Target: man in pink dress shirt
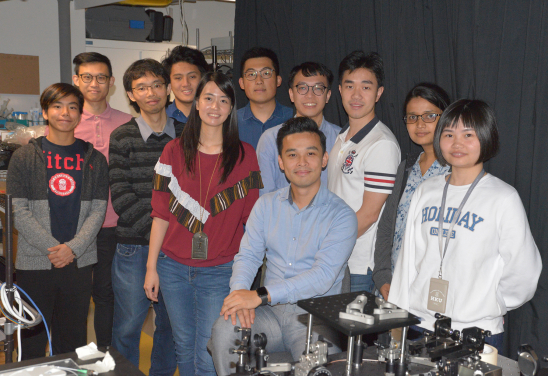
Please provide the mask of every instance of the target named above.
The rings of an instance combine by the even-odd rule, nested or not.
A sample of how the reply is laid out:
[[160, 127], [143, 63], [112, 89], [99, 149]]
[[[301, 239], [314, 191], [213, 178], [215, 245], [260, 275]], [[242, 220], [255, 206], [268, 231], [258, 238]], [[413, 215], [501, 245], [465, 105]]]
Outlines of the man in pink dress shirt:
[[[132, 116], [112, 108], [106, 100], [109, 93], [109, 89], [113, 86], [115, 79], [112, 75], [112, 69], [110, 61], [106, 56], [95, 52], [86, 52], [78, 55], [74, 58], [75, 72], [73, 82], [81, 91], [85, 99], [83, 111], [80, 122], [75, 131], [75, 137], [92, 143], [96, 149], [104, 155], [108, 163], [110, 134], [115, 129], [131, 120]], [[98, 263], [93, 268], [93, 289], [92, 294], [95, 305], [94, 323], [98, 347], [106, 347], [111, 345], [113, 318], [114, 296], [112, 288], [111, 271], [112, 262], [117, 243], [115, 233], [118, 217], [113, 208], [109, 191], [109, 197], [105, 220], [97, 238]]]

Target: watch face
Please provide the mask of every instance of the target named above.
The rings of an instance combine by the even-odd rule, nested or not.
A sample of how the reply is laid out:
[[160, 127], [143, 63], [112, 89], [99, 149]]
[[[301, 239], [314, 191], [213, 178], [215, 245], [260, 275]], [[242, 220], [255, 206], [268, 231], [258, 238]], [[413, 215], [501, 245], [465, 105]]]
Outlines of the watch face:
[[310, 371], [309, 376], [332, 376], [332, 374], [329, 370], [322, 366], [323, 367], [319, 367]]

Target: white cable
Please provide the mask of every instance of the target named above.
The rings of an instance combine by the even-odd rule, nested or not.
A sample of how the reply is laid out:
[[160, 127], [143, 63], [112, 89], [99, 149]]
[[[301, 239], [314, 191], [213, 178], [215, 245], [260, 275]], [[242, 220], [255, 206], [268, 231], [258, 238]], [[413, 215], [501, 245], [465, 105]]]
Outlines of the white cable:
[[[18, 345], [18, 362], [22, 361], [21, 360], [22, 354], [22, 348], [21, 333], [21, 329], [22, 331], [21, 325], [18, 325], [17, 331]], [[23, 313], [23, 304], [19, 304], [19, 313], [22, 317]]]
[[18, 340], [18, 362], [21, 362], [22, 356], [22, 348], [21, 331], [21, 326], [18, 326], [17, 334]]
[[183, 7], [184, 0], [179, 0], [180, 12], [180, 22], [183, 29], [182, 32], [182, 45], [187, 47], [188, 43], [188, 27], [185, 20], [185, 13]]
[[[21, 311], [20, 315], [16, 310], [15, 312], [15, 307], [10, 306], [8, 301], [6, 288], [4, 283], [0, 289], [0, 297], [2, 304], [8, 313], [19, 321], [27, 324], [31, 324], [35, 322], [36, 318], [28, 308], [23, 305], [19, 292], [17, 290], [16, 286], [14, 286], [14, 301], [18, 303]], [[29, 320], [23, 316], [23, 314], [22, 309], [32, 318]]]

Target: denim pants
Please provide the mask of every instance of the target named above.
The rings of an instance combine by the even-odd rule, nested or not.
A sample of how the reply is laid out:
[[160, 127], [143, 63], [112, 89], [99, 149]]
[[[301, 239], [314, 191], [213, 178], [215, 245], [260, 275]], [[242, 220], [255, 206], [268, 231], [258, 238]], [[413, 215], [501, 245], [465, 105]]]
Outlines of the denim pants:
[[375, 287], [372, 277], [372, 270], [368, 267], [367, 274], [363, 275], [359, 274], [351, 274], [351, 292], [366, 291], [372, 293]]
[[[139, 347], [142, 327], [151, 303], [146, 296], [143, 286], [146, 273], [146, 265], [148, 257], [148, 246], [140, 245], [117, 244], [116, 252], [112, 263], [112, 281], [115, 299], [113, 325], [112, 346], [137, 367], [139, 366]], [[150, 376], [173, 376], [177, 368], [175, 353], [175, 348], [171, 328], [163, 300], [161, 289], [158, 296], [158, 303], [153, 304], [156, 315], [155, 323], [156, 327], [154, 334], [151, 358], [151, 367], [149, 372]]]
[[206, 347], [211, 335], [211, 330], [214, 322], [218, 318], [225, 298], [230, 293], [229, 282], [232, 272], [232, 261], [221, 265], [210, 267], [193, 267], [185, 265], [171, 259], [161, 252], [157, 265], [161, 289], [173, 331], [180, 376], [216, 376], [212, 358]]
[[[263, 333], [267, 336], [267, 350], [269, 354], [281, 352], [290, 352], [296, 362], [305, 349], [308, 314], [295, 304], [280, 304], [273, 306], [266, 305], [256, 308], [254, 323], [251, 328], [252, 334]], [[231, 364], [237, 362], [238, 355], [230, 354], [228, 349], [235, 346], [235, 341], [241, 339], [241, 333], [235, 333], [231, 318], [225, 321], [223, 317], [219, 317], [213, 327], [210, 345], [218, 376], [226, 376], [235, 371]], [[340, 352], [340, 334], [326, 325], [320, 320], [313, 320], [313, 334], [312, 343], [318, 340], [319, 335], [323, 336], [324, 340], [334, 345], [328, 349], [329, 354], [334, 354]], [[251, 353], [256, 352], [253, 344]], [[238, 318], [236, 326], [241, 326]]]

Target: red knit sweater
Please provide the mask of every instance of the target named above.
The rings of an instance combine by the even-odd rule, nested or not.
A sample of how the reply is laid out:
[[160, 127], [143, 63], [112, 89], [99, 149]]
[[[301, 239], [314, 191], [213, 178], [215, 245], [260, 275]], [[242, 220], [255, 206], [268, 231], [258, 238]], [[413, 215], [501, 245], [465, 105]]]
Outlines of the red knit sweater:
[[[240, 159], [225, 182], [219, 186], [221, 158], [217, 163], [217, 167], [211, 180], [212, 172], [218, 156], [200, 153], [201, 171], [201, 201], [200, 197], [200, 179], [197, 162], [194, 176], [187, 174], [183, 152], [178, 138], [167, 144], [155, 168], [154, 187], [152, 198], [152, 217], [158, 217], [170, 223], [162, 245], [162, 251], [169, 257], [185, 265], [204, 267], [220, 265], [231, 261], [238, 251], [243, 232], [243, 226], [246, 222], [252, 208], [259, 196], [259, 188], [263, 188], [256, 155], [254, 150], [248, 143], [243, 143], [246, 157], [240, 163]], [[192, 236], [201, 229], [207, 235], [209, 240], [207, 260], [192, 260], [191, 255]], [[211, 184], [207, 198], [205, 198], [210, 178]], [[200, 218], [203, 207], [203, 226]]]

